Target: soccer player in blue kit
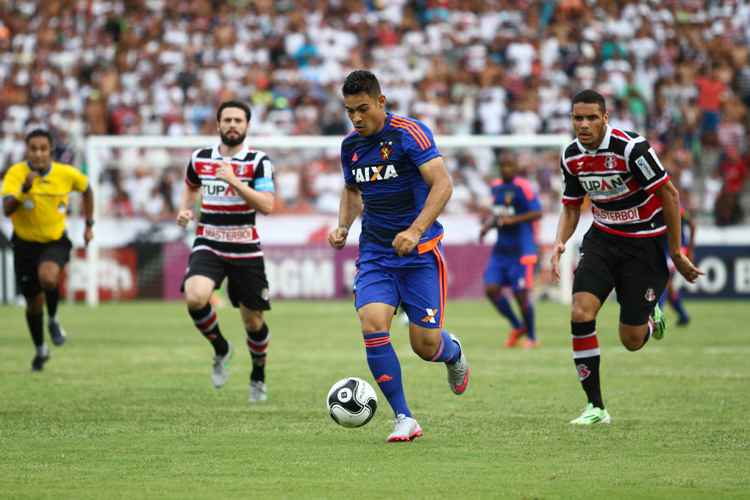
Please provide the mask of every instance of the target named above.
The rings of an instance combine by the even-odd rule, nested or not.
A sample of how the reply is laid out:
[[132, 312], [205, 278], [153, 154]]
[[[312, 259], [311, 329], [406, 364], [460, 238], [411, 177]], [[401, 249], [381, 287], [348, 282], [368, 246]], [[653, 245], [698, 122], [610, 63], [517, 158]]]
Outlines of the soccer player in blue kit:
[[358, 271], [355, 280], [355, 306], [361, 323], [368, 364], [374, 378], [394, 411], [395, 427], [387, 442], [410, 441], [422, 435], [422, 429], [412, 415], [404, 393], [399, 360], [391, 344], [389, 331], [396, 308], [401, 305], [410, 319], [409, 334], [413, 351], [426, 361], [446, 363], [451, 390], [458, 395], [463, 394], [468, 386], [470, 369], [459, 338], [443, 329], [446, 295], [446, 269], [440, 243], [444, 230], [436, 220], [452, 194], [452, 182], [429, 128], [419, 121], [385, 112], [386, 99], [374, 74], [365, 70], [357, 70], [348, 75], [342, 88], [345, 108], [355, 130], [344, 139], [341, 148], [341, 161], [346, 184], [341, 197], [337, 228], [329, 234], [329, 243], [338, 250], [344, 246], [351, 225], [358, 216], [362, 216], [362, 230], [359, 243]]
[[[515, 347], [522, 336], [526, 335], [524, 348], [535, 348], [538, 344], [535, 333], [534, 310], [530, 294], [533, 287], [534, 267], [537, 261], [537, 251], [533, 233], [532, 222], [542, 217], [541, 205], [529, 182], [516, 176], [518, 168], [517, 161], [512, 153], [505, 152], [500, 155], [500, 167], [501, 179], [494, 181], [492, 186], [493, 204], [493, 214], [483, 223], [480, 233], [480, 242], [490, 230], [497, 228], [498, 235], [484, 274], [485, 294], [501, 315], [507, 318], [511, 325], [511, 331], [505, 343], [505, 347]], [[522, 314], [523, 324], [519, 321], [505, 294], [505, 288], [511, 288]]]

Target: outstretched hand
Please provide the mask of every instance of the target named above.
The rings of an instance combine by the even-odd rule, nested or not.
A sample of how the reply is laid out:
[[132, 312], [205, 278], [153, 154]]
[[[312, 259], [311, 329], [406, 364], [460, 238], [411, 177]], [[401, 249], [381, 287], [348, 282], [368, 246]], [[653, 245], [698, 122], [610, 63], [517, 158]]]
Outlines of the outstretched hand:
[[550, 260], [551, 264], [551, 268], [554, 281], [559, 281], [560, 277], [560, 265], [559, 263], [561, 255], [565, 252], [565, 243], [558, 242], [554, 247], [552, 256]]
[[696, 267], [686, 255], [679, 253], [679, 254], [672, 256], [672, 260], [678, 272], [690, 283], [694, 283], [698, 277], [705, 274], [705, 273]]

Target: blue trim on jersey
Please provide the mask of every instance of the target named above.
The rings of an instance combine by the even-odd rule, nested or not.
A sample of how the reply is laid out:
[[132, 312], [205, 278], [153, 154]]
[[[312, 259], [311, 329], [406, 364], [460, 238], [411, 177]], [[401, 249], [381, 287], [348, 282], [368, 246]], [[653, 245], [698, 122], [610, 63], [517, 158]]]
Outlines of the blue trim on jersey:
[[263, 177], [265, 178], [259, 178], [255, 179], [254, 184], [254, 190], [261, 192], [268, 192], [275, 193], [275, 188], [274, 183], [272, 179]]

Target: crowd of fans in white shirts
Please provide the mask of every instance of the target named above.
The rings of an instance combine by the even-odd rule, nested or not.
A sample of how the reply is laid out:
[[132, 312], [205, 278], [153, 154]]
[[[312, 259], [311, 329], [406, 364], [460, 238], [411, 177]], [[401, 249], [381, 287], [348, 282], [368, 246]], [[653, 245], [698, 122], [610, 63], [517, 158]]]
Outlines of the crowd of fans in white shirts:
[[[748, 108], [750, 97], [750, 6], [743, 1], [441, 0], [237, 0], [230, 2], [203, 0], [18, 0], [0, 3], [0, 124], [4, 136], [0, 156], [3, 169], [24, 155], [23, 135], [32, 124], [43, 124], [56, 132], [62, 157], [80, 162], [81, 139], [92, 134], [165, 135], [215, 134], [215, 109], [220, 101], [233, 97], [247, 100], [253, 109], [249, 145], [254, 135], [344, 135], [350, 130], [340, 98], [340, 85], [351, 69], [370, 68], [381, 80], [391, 111], [421, 119], [437, 134], [529, 134], [570, 133], [570, 96], [584, 88], [594, 88], [608, 97], [612, 125], [645, 134], [686, 192], [696, 212], [715, 215], [717, 224], [741, 221], [748, 162]], [[109, 215], [172, 218], [189, 151], [113, 150], [105, 158], [105, 207]], [[320, 151], [314, 155], [273, 151], [280, 212], [335, 212], [342, 179], [336, 153]], [[475, 148], [445, 152], [457, 186], [449, 211], [477, 211], [489, 192], [488, 180], [497, 176], [494, 152]], [[521, 169], [539, 190], [546, 210], [558, 210], [560, 185], [557, 149], [521, 150]]]

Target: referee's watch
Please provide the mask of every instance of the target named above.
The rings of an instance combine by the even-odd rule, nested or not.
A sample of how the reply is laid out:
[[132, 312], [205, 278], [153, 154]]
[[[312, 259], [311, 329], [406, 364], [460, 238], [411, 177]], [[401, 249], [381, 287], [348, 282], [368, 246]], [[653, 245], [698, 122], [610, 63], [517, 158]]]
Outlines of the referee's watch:
[[93, 227], [95, 223], [94, 219], [86, 219], [85, 222], [86, 227]]

